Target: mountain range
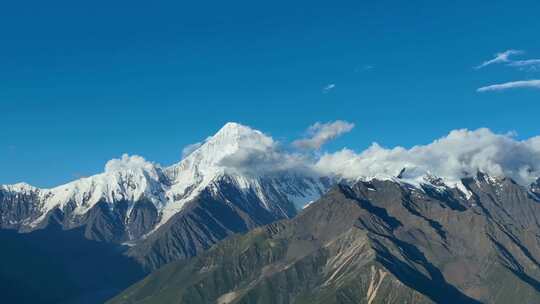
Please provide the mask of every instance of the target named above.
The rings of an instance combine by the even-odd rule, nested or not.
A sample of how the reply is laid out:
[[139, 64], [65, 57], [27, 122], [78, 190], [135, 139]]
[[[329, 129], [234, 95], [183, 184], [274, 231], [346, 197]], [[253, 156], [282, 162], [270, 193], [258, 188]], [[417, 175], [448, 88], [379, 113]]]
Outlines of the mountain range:
[[[13, 264], [0, 272], [0, 285], [13, 284], [18, 269], [28, 268], [28, 261], [38, 260], [30, 271], [55, 275], [58, 284], [48, 282], [41, 276], [20, 276], [9, 298], [12, 302], [33, 303], [34, 299], [16, 297], [29, 289], [45, 303], [101, 303], [129, 285], [138, 282], [114, 298], [110, 303], [435, 303], [537, 303], [540, 299], [540, 181], [526, 185], [504, 175], [490, 175], [481, 171], [450, 179], [437, 176], [426, 171], [419, 174], [405, 162], [396, 173], [351, 177], [352, 171], [342, 175], [319, 171], [303, 165], [302, 156], [279, 152], [273, 139], [261, 132], [236, 123], [227, 123], [216, 134], [193, 146], [179, 163], [164, 167], [137, 156], [124, 155], [107, 163], [104, 172], [49, 189], [38, 188], [24, 183], [0, 186], [0, 237], [9, 245], [3, 253]], [[112, 285], [91, 283], [102, 280], [104, 272]], [[77, 265], [103, 265], [104, 269], [83, 268]], [[48, 290], [56, 290], [53, 297], [38, 296]], [[61, 290], [74, 290], [63, 297]]]
[[383, 180], [359, 181], [351, 185], [339, 184], [293, 219], [283, 220], [253, 230], [246, 234], [229, 238], [194, 258], [165, 265], [109, 302], [110, 304], [125, 303], [217, 303], [221, 304], [254, 303], [479, 303], [538, 303], [540, 299], [540, 208], [538, 192], [519, 185], [509, 178], [496, 178], [480, 173], [475, 177], [462, 180], [467, 193], [436, 183], [415, 186], [397, 181]]
[[247, 149], [264, 149], [271, 144], [271, 139], [261, 132], [236, 123], [228, 123], [178, 163], [165, 168], [146, 161], [140, 157], [123, 155], [122, 159], [109, 161], [104, 173], [84, 178], [50, 189], [40, 189], [24, 183], [0, 186], [0, 227], [4, 229], [15, 229], [21, 232], [29, 232], [46, 227], [52, 223], [56, 223], [66, 230], [82, 227], [86, 239], [129, 245], [129, 254], [150, 270], [174, 260], [193, 256], [229, 235], [247, 230], [280, 219], [293, 217], [305, 204], [319, 198], [332, 183], [328, 178], [279, 170], [260, 174], [239, 172], [230, 169], [223, 163], [240, 155]]

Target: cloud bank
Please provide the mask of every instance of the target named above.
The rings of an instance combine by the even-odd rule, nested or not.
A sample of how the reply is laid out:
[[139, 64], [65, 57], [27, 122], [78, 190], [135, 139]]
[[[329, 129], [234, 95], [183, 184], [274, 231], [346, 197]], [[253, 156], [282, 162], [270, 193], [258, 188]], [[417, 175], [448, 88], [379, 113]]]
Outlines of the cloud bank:
[[517, 140], [510, 134], [497, 134], [484, 128], [472, 131], [464, 129], [451, 131], [448, 135], [429, 144], [416, 146], [409, 149], [398, 147], [387, 149], [375, 143], [365, 150], [359, 153], [346, 149], [333, 153], [324, 154], [315, 164], [316, 169], [323, 174], [331, 174], [346, 178], [355, 179], [361, 177], [381, 177], [396, 176], [405, 168], [403, 178], [413, 180], [419, 178], [428, 173], [442, 178], [451, 183], [457, 182], [462, 178], [474, 175], [479, 171], [494, 176], [507, 176], [524, 185], [528, 185], [540, 176], [540, 137], [535, 137], [522, 141]]
[[522, 88], [533, 88], [540, 89], [540, 80], [525, 80], [521, 81], [516, 81], [499, 84], [490, 85], [478, 88], [477, 92], [500, 91], [511, 89]]
[[329, 141], [334, 139], [343, 134], [349, 132], [354, 128], [354, 124], [346, 121], [338, 120], [333, 122], [323, 123], [318, 122], [309, 127], [308, 132], [309, 138], [302, 139], [294, 141], [293, 145], [299, 148], [306, 149], [320, 149], [323, 145]]
[[[540, 177], [540, 136], [519, 140], [512, 134], [498, 134], [486, 128], [474, 130], [461, 129], [452, 131], [448, 134], [428, 144], [415, 146], [411, 148], [397, 147], [387, 148], [375, 143], [363, 151], [358, 152], [345, 148], [338, 151], [313, 154], [310, 150], [294, 150], [288, 149], [268, 135], [246, 127], [239, 134], [232, 153], [227, 152], [219, 160], [218, 164], [228, 172], [256, 176], [285, 172], [314, 176], [328, 176], [355, 180], [360, 179], [400, 177], [404, 181], [415, 183], [421, 181], [427, 173], [442, 178], [450, 185], [456, 185], [462, 178], [474, 176], [478, 172], [483, 172], [496, 177], [509, 177], [523, 185], [528, 185]], [[309, 128], [312, 137], [302, 140], [301, 145], [305, 145], [309, 148], [319, 148], [327, 141], [351, 130], [354, 124], [342, 121], [325, 123], [316, 123]], [[133, 170], [144, 170], [153, 173], [159, 166], [145, 160], [142, 156], [124, 154], [121, 158], [110, 160], [105, 167], [106, 172]], [[205, 144], [217, 143], [211, 149], [222, 148], [219, 138], [214, 137], [207, 140]]]
[[[456, 185], [462, 178], [475, 176], [477, 172], [483, 172], [495, 177], [509, 177], [523, 185], [528, 185], [540, 177], [540, 136], [518, 141], [514, 134], [499, 134], [485, 128], [474, 130], [461, 129], [452, 131], [448, 134], [425, 145], [418, 145], [411, 148], [398, 147], [386, 148], [374, 142], [367, 150], [358, 152], [345, 148], [339, 151], [313, 155], [310, 150], [287, 150], [271, 137], [259, 132], [259, 136], [263, 136], [265, 140], [251, 140], [235, 153], [222, 160], [221, 164], [234, 172], [258, 175], [285, 171], [349, 179], [387, 178], [401, 176], [402, 180], [414, 183], [419, 182], [428, 174], [443, 178], [449, 185]], [[351, 130], [354, 124], [343, 121], [336, 121], [327, 123], [317, 123], [308, 128], [312, 137], [300, 140], [300, 146], [305, 146], [310, 149], [318, 149], [327, 141]], [[294, 141], [293, 145], [298, 145], [299, 141]]]

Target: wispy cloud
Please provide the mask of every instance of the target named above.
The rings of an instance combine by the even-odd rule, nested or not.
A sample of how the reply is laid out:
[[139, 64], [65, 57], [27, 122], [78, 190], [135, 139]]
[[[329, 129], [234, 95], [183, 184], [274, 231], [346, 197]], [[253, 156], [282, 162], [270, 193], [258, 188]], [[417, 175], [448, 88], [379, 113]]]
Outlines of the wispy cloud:
[[[514, 60], [509, 57], [516, 55], [524, 54], [526, 52], [520, 50], [511, 49], [500, 53], [497, 53], [493, 59], [484, 62], [476, 67], [474, 69], [480, 69], [486, 66], [494, 64], [504, 64], [505, 66], [517, 68], [522, 71], [535, 71], [540, 70], [540, 59], [534, 59]], [[510, 89], [529, 88], [540, 89], [540, 79], [533, 79], [531, 80], [521, 80], [489, 85], [478, 88], [477, 92], [501, 91]]]
[[324, 94], [328, 93], [332, 90], [335, 89], [336, 85], [334, 83], [330, 83], [332, 84], [329, 84], [324, 87], [323, 87], [322, 91]]
[[522, 60], [512, 61], [507, 64], [507, 65], [512, 67], [516, 67], [522, 70], [531, 71], [535, 71], [540, 70], [540, 59], [530, 59], [526, 60]]
[[481, 87], [477, 89], [477, 93], [478, 92], [499, 91], [511, 89], [522, 88], [531, 88], [540, 89], [540, 80], [524, 80], [522, 81], [516, 81], [499, 84], [497, 84]]
[[293, 145], [299, 148], [306, 149], [319, 149], [327, 142], [345, 133], [350, 132], [354, 128], [354, 124], [346, 121], [338, 120], [333, 122], [323, 123], [318, 122], [309, 127], [307, 132], [309, 136], [308, 138], [297, 140], [293, 142]]
[[375, 68], [375, 66], [371, 64], [365, 64], [367, 65], [358, 66], [354, 68], [354, 72], [356, 73], [362, 71], [369, 71]]
[[374, 69], [374, 65], [365, 65], [363, 68], [363, 70], [370, 70]]
[[525, 52], [521, 50], [517, 50], [511, 49], [503, 52], [497, 53], [494, 58], [483, 62], [483, 63], [475, 67], [475, 69], [480, 69], [485, 67], [489, 65], [495, 64], [506, 63], [510, 62], [510, 56], [515, 55], [519, 55], [524, 53]]

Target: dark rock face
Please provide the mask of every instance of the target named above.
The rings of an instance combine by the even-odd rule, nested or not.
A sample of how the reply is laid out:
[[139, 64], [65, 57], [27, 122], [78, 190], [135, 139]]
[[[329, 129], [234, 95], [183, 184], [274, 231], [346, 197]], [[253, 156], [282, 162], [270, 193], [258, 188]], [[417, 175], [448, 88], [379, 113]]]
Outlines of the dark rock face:
[[[0, 236], [10, 248], [3, 248], [3, 256], [10, 261], [10, 267], [0, 267], [0, 281], [6, 286], [12, 286], [12, 292], [4, 294], [4, 298], [13, 303], [101, 303], [142, 277], [145, 272], [172, 261], [188, 258], [200, 253], [230, 235], [248, 230], [296, 214], [295, 207], [286, 199], [285, 195], [269, 185], [265, 191], [273, 191], [273, 208], [264, 208], [264, 204], [253, 191], [241, 191], [233, 181], [223, 178], [187, 204], [183, 210], [152, 234], [129, 249], [118, 244], [131, 240], [138, 240], [153, 230], [159, 218], [158, 212], [151, 202], [143, 199], [136, 202], [124, 201], [115, 202], [113, 206], [105, 201], [100, 201], [84, 214], [76, 214], [74, 204], [68, 203], [61, 209], [56, 207], [44, 216], [41, 212], [38, 192], [16, 192], [0, 190], [0, 208], [1, 222]], [[37, 226], [28, 228], [27, 224], [43, 216], [44, 220]], [[35, 247], [40, 247], [37, 252], [25, 252]], [[34, 269], [26, 269], [27, 261], [35, 261], [29, 264]], [[17, 271], [26, 274], [19, 278]], [[22, 259], [14, 260], [19, 254]], [[37, 275], [33, 275], [30, 271], [36, 271]], [[54, 281], [47, 282], [47, 277]]]
[[[139, 238], [150, 231], [158, 221], [158, 212], [152, 203], [143, 199], [137, 202], [123, 201], [115, 202], [114, 207], [109, 203], [102, 201], [93, 206], [89, 211], [83, 214], [78, 214], [74, 212], [75, 207], [73, 203], [66, 204], [62, 209], [56, 208], [43, 215], [40, 207], [41, 202], [37, 191], [9, 191], [0, 189], [0, 229], [15, 229], [21, 232], [28, 232], [47, 227], [51, 222], [60, 224], [65, 229], [72, 229], [84, 226], [85, 237], [91, 240], [119, 243]], [[43, 221], [36, 220], [41, 217], [45, 217]], [[35, 227], [30, 224], [36, 221]]]
[[[69, 203], [62, 209], [56, 208], [47, 213], [44, 220], [34, 227], [22, 226], [16, 226], [11, 228], [18, 228], [22, 232], [29, 232], [47, 227], [51, 223], [59, 224], [66, 230], [83, 227], [84, 231], [84, 235], [87, 239], [106, 242], [117, 243], [121, 243], [138, 238], [147, 233], [153, 228], [159, 217], [156, 209], [152, 203], [143, 199], [136, 202], [122, 201], [114, 203], [114, 209], [109, 202], [101, 201], [96, 204], [87, 212], [83, 214], [76, 214], [73, 210], [73, 206]], [[19, 201], [17, 205], [26, 205], [31, 206], [33, 202]]]
[[17, 192], [0, 189], [0, 228], [5, 229], [19, 229], [21, 221], [34, 219], [41, 215], [39, 211], [39, 199], [36, 192]]
[[[301, 179], [260, 179], [260, 189], [249, 188], [244, 190], [234, 178], [225, 175], [213, 182], [184, 206], [178, 213], [157, 229], [155, 228], [161, 216], [153, 203], [143, 198], [138, 201], [119, 201], [112, 203], [102, 200], [84, 213], [80, 214], [76, 212], [77, 205], [70, 201], [61, 208], [57, 207], [43, 215], [38, 190], [21, 192], [0, 191], [1, 228], [16, 229], [22, 232], [29, 232], [45, 228], [52, 223], [58, 224], [66, 230], [81, 228], [84, 232], [84, 237], [91, 240], [120, 244], [128, 242], [133, 246], [128, 253], [150, 270], [170, 262], [191, 257], [207, 249], [219, 241], [233, 234], [247, 231], [278, 220], [295, 216], [297, 211], [287, 195], [297, 195], [311, 186]], [[268, 201], [263, 201], [257, 191], [263, 192]], [[330, 181], [325, 179], [328, 188]], [[39, 224], [33, 226], [34, 221]]]
[[130, 255], [136, 257], [147, 269], [155, 269], [167, 263], [192, 257], [209, 248], [221, 240], [233, 234], [247, 231], [259, 226], [270, 223], [283, 218], [292, 217], [297, 213], [294, 206], [284, 198], [279, 201], [274, 201], [272, 205], [282, 207], [269, 210], [263, 207], [263, 203], [254, 193], [241, 191], [227, 179], [222, 179], [212, 188], [204, 191], [181, 211], [148, 237], [130, 250]]
[[532, 189], [526, 189], [509, 179], [494, 179], [480, 174], [475, 178], [462, 180], [470, 194], [466, 195], [456, 190], [434, 186], [420, 189], [389, 181], [360, 182], [352, 186], [338, 185], [318, 201], [307, 208], [294, 219], [277, 222], [254, 230], [244, 235], [233, 236], [194, 258], [165, 265], [109, 302], [116, 303], [400, 303], [540, 303], [540, 205]]
[[[77, 219], [75, 226], [85, 226], [85, 236], [90, 239], [109, 242], [120, 243], [139, 238], [150, 231], [154, 226], [158, 219], [158, 212], [152, 203], [146, 200], [142, 200], [134, 203], [123, 201], [115, 203], [115, 207], [112, 209], [108, 203], [102, 202], [97, 204], [81, 218]], [[66, 223], [70, 226], [74, 223]], [[130, 209], [130, 204], [134, 205]]]

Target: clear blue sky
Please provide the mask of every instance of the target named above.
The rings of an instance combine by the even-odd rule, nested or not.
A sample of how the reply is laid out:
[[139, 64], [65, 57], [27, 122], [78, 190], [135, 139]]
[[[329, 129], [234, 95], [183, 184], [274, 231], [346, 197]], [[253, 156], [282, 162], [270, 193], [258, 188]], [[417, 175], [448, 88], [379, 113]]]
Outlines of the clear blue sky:
[[[384, 146], [424, 144], [457, 128], [488, 127], [497, 132], [516, 131], [521, 139], [539, 134], [540, 90], [526, 89], [479, 93], [475, 90], [482, 86], [510, 81], [540, 78], [540, 71], [524, 71], [495, 64], [476, 71], [475, 66], [493, 57], [494, 53], [510, 49], [526, 50], [525, 58], [540, 58], [539, 19], [540, 1], [144, 1], [21, 1], [3, 2], [0, 9], [0, 184], [24, 181], [40, 186], [53, 186], [73, 179], [77, 176], [101, 172], [106, 161], [123, 153], [138, 154], [165, 165], [178, 161], [185, 145], [202, 140], [228, 121], [237, 121], [264, 131], [283, 141], [295, 139], [312, 123], [341, 119], [356, 123], [356, 129], [326, 147], [330, 150], [345, 146], [359, 151], [375, 140]], [[326, 93], [323, 88], [331, 84], [336, 86]]]

